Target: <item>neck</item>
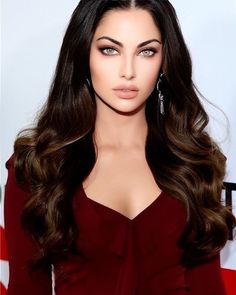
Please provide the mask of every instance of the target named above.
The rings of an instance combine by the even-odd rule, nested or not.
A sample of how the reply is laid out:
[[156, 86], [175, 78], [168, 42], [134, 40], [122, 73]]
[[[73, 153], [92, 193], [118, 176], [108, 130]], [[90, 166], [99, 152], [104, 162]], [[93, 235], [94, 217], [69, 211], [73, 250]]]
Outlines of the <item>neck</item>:
[[145, 107], [135, 113], [131, 114], [126, 114], [116, 112], [109, 108], [97, 108], [97, 113], [95, 125], [94, 137], [98, 148], [107, 146], [115, 148], [129, 148], [134, 147], [143, 148], [145, 147], [147, 132], [148, 129], [145, 114]]

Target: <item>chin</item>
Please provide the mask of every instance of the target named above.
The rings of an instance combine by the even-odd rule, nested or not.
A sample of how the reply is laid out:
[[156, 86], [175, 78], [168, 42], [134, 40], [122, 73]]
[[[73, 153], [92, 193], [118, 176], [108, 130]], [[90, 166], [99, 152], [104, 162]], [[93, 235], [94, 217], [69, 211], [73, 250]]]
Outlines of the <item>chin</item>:
[[113, 107], [111, 106], [112, 109], [116, 112], [123, 115], [133, 115], [139, 112], [143, 109], [145, 108], [145, 103], [143, 103], [143, 104], [135, 106], [116, 107], [115, 106]]

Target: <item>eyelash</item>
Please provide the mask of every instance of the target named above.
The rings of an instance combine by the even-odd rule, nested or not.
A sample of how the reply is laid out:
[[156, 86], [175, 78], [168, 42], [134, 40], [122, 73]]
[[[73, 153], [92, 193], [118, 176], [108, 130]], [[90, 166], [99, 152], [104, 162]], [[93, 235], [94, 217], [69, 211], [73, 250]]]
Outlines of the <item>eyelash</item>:
[[[111, 49], [117, 51], [117, 49], [111, 46], [107, 47], [103, 47], [99, 48], [99, 49], [103, 55], [108, 56], [112, 56], [115, 54], [108, 54], [104, 53], [104, 50]], [[146, 51], [150, 51], [154, 54], [150, 55], [146, 55], [146, 57], [150, 57], [154, 56], [157, 52], [157, 50], [153, 48], [146, 48], [144, 49], [140, 52]]]

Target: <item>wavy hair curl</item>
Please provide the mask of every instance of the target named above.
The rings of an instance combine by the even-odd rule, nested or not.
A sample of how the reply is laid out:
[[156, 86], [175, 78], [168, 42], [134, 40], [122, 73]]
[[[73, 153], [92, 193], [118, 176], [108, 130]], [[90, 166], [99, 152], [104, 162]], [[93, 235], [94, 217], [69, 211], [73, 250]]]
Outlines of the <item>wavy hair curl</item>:
[[220, 199], [225, 171], [225, 158], [220, 149], [205, 130], [209, 119], [199, 99], [197, 90], [192, 81], [192, 68], [190, 55], [183, 37], [174, 8], [168, 0], [112, 0], [81, 0], [73, 13], [64, 37], [56, 69], [47, 100], [37, 120], [35, 127], [24, 131], [19, 134], [14, 146], [15, 170], [18, 182], [29, 190], [29, 198], [22, 213], [22, 220], [24, 227], [36, 240], [41, 250], [36, 260], [38, 264], [51, 263], [58, 261], [70, 253], [78, 252], [75, 241], [79, 233], [73, 218], [72, 201], [77, 186], [88, 176], [96, 161], [96, 149], [92, 137], [95, 125], [96, 107], [94, 95], [86, 83], [86, 79], [90, 80], [89, 55], [92, 38], [100, 21], [108, 11], [129, 9], [134, 7], [149, 11], [161, 33], [163, 42], [163, 61], [162, 70], [166, 76], [161, 87], [165, 97], [165, 116], [159, 115], [159, 107], [155, 89], [147, 100], [145, 112], [148, 124], [148, 135], [146, 145], [146, 155], [147, 161], [160, 188], [183, 202], [187, 210], [187, 221], [185, 229], [179, 242], [184, 251], [183, 264], [191, 265], [217, 254], [225, 244], [236, 221], [228, 208], [222, 205]]

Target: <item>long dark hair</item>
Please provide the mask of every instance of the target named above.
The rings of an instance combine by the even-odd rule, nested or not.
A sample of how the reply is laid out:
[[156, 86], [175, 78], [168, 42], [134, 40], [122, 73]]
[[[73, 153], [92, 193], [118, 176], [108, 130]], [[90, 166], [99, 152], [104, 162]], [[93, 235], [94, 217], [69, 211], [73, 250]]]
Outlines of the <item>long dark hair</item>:
[[96, 161], [96, 150], [92, 138], [95, 125], [96, 107], [94, 95], [88, 86], [86, 79], [90, 80], [89, 55], [92, 38], [101, 19], [107, 11], [118, 9], [129, 9], [133, 7], [144, 9], [151, 14], [162, 35], [163, 47], [163, 64], [162, 69], [165, 78], [162, 84], [162, 90], [165, 97], [165, 116], [160, 116], [156, 90], [148, 97], [145, 110], [148, 124], [148, 135], [146, 145], [146, 155], [147, 161], [160, 188], [181, 200], [185, 204], [188, 215], [186, 226], [179, 243], [184, 249], [183, 262], [187, 265], [215, 255], [225, 245], [235, 221], [230, 211], [221, 204], [220, 199], [225, 169], [225, 158], [217, 145], [205, 131], [208, 121], [208, 117], [201, 104], [192, 81], [192, 69], [190, 56], [182, 35], [174, 8], [167, 0], [112, 0], [81, 0], [74, 11], [64, 37], [55, 73], [47, 101], [38, 118], [36, 126], [19, 134], [14, 147], [16, 177], [19, 183], [29, 191], [29, 197], [22, 214], [23, 225], [38, 243], [40, 250], [36, 261], [53, 263], [77, 251], [75, 240], [79, 233], [73, 218], [72, 201], [77, 186], [88, 176]]

